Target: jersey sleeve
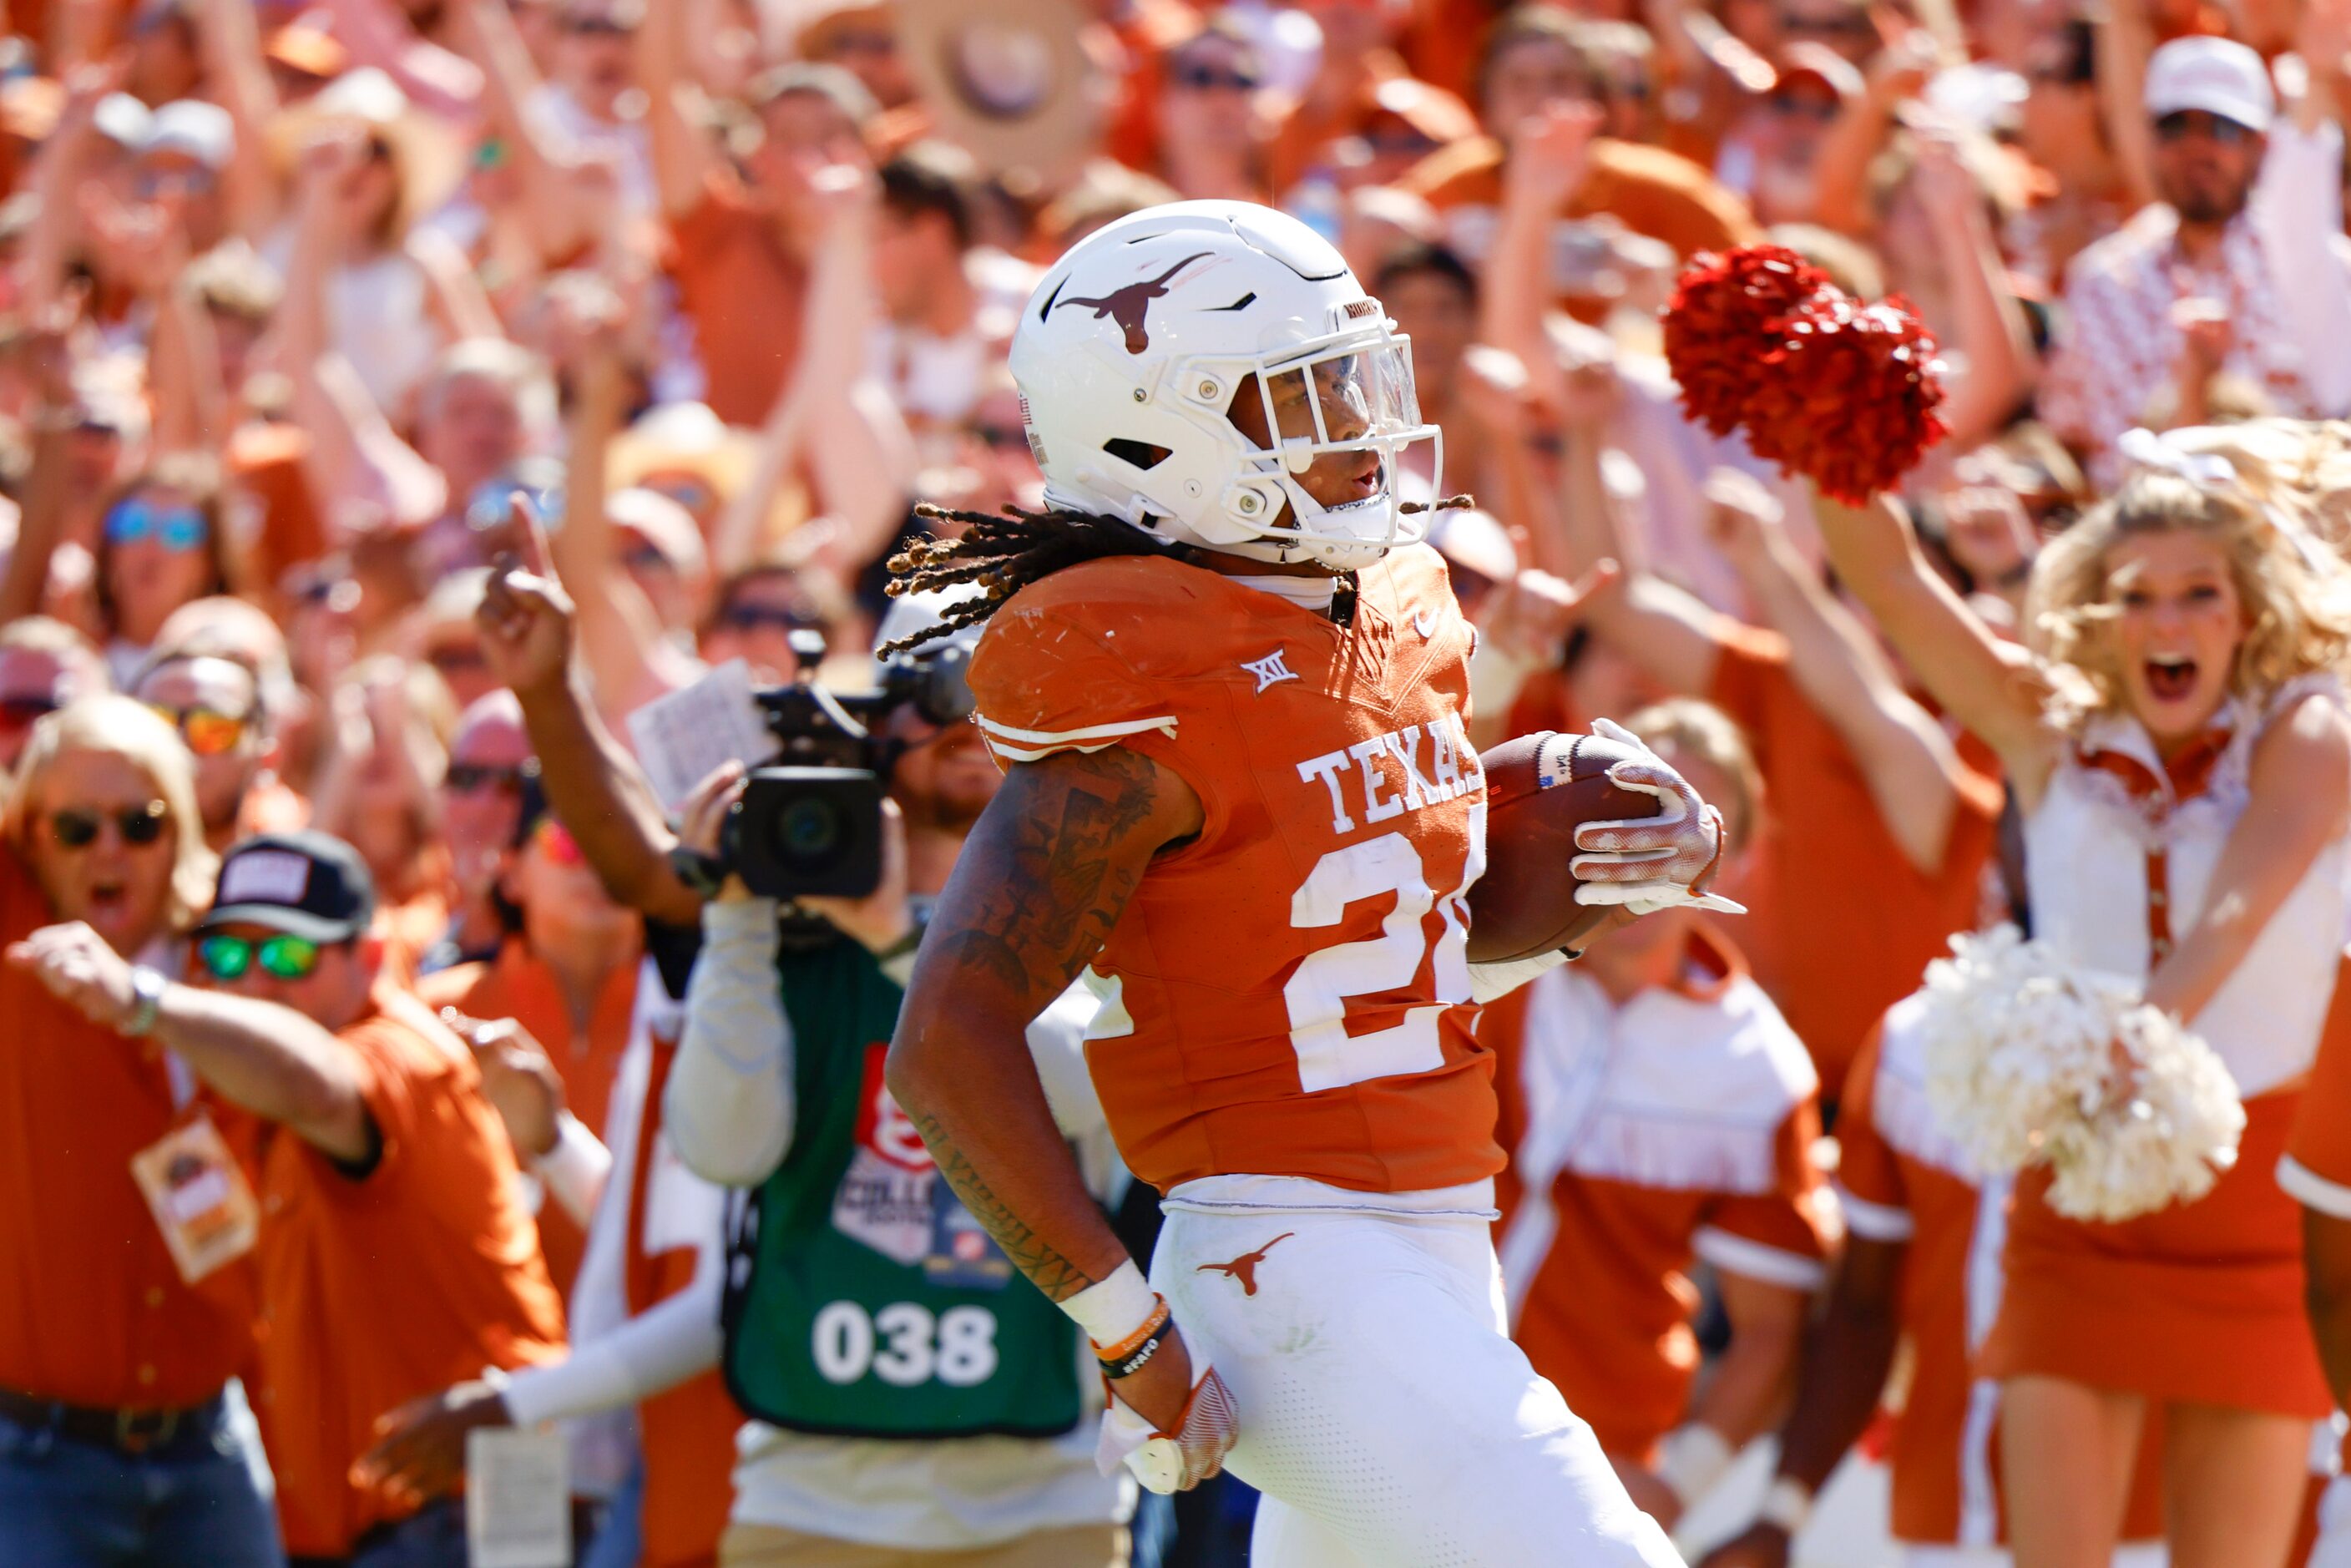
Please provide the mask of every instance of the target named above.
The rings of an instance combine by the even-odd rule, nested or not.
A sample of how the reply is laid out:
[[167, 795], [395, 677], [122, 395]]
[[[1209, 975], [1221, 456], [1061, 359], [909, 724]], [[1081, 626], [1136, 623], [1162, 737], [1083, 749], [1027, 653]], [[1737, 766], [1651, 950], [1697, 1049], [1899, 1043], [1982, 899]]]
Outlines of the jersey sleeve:
[[1720, 1270], [1771, 1285], [1809, 1292], [1824, 1283], [1826, 1262], [1842, 1232], [1835, 1202], [1820, 1170], [1813, 1150], [1821, 1134], [1817, 1099], [1808, 1098], [1790, 1112], [1777, 1133], [1776, 1178], [1773, 1191], [1730, 1196], [1711, 1207], [1692, 1241], [1697, 1255]]
[[2337, 978], [2312, 1073], [2298, 1107], [2286, 1150], [2275, 1171], [2279, 1186], [2307, 1208], [2340, 1219], [2351, 1219], [2351, 953], [2338, 960]]
[[969, 670], [977, 723], [992, 754], [1003, 764], [1036, 761], [1061, 752], [1092, 752], [1143, 737], [1176, 738], [1179, 715], [1164, 688], [1140, 680], [1109, 645], [1116, 629], [1094, 624], [1063, 601], [1027, 605], [1017, 600], [991, 618]]
[[1839, 1151], [1836, 1186], [1846, 1227], [1856, 1237], [1885, 1243], [1907, 1243], [1916, 1229], [1899, 1160], [1874, 1121], [1874, 1104], [1880, 1051], [1881, 1026], [1873, 1031], [1849, 1073], [1837, 1126]]

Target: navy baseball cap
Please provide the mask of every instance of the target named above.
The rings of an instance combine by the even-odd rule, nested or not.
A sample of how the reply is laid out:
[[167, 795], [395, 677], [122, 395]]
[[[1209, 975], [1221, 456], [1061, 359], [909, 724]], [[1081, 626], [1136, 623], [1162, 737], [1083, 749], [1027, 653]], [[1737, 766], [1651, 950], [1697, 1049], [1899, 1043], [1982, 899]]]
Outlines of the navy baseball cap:
[[221, 863], [215, 904], [197, 926], [199, 935], [235, 925], [256, 925], [325, 945], [347, 941], [369, 928], [376, 905], [372, 877], [357, 849], [328, 833], [304, 831], [252, 837], [232, 846]]

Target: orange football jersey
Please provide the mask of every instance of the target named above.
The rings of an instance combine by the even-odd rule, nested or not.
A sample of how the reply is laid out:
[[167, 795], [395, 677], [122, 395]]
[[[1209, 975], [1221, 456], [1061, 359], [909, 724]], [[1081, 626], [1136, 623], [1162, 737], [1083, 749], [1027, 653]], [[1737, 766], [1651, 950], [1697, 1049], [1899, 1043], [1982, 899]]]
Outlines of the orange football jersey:
[[1351, 624], [1211, 571], [1154, 557], [1086, 561], [1025, 588], [990, 620], [970, 670], [983, 735], [1006, 764], [1123, 745], [1175, 770], [1199, 796], [1206, 820], [1197, 840], [1154, 861], [1094, 963], [1110, 993], [1087, 1046], [1091, 1071], [1117, 1142], [1134, 1172], [1163, 1191], [1198, 1176], [1241, 1174], [1299, 1176], [1360, 1191], [1421, 1191], [1480, 1179], [1500, 1169], [1490, 1057], [1473, 1039], [1463, 894], [1484, 867], [1485, 779], [1467, 737], [1468, 657], [1473, 642], [1436, 551], [1415, 546], [1363, 572]]

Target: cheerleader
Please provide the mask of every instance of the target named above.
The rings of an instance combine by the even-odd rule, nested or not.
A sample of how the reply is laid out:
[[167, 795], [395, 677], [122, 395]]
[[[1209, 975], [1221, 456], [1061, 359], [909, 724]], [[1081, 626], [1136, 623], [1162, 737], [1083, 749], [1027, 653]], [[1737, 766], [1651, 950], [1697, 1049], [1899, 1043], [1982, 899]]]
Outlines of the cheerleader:
[[2345, 918], [2346, 823], [2351, 810], [2351, 730], [2333, 674], [2351, 643], [2341, 568], [2210, 459], [2190, 460], [2141, 434], [2125, 449], [2149, 465], [2041, 554], [2027, 598], [2029, 663], [2004, 649], [1930, 570], [1896, 503], [1821, 510], [1832, 559], [1943, 706], [1997, 751], [2023, 812], [2033, 930], [2074, 966], [2125, 976], [2210, 1044], [2233, 1075], [2248, 1116], [2239, 1160], [2205, 1197], [2116, 1224], [2074, 1221], [2049, 1207], [2045, 1170], [2020, 1181], [2006, 1250], [2008, 1283], [1980, 1370], [2003, 1381], [2002, 1476], [2019, 1568], [2099, 1568], [2112, 1561], [2141, 1425], [2160, 1409], [2168, 1542], [2176, 1568], [2279, 1568], [2294, 1531], [2311, 1423], [2332, 1405], [2302, 1307], [2304, 1276], [2296, 1210], [2273, 1176], [2331, 998]]

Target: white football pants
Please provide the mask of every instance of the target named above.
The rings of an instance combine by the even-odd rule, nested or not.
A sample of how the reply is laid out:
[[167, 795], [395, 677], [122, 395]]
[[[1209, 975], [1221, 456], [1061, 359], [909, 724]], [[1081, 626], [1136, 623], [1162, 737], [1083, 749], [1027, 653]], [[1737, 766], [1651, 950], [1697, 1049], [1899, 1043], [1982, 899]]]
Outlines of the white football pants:
[[1190, 1343], [1204, 1349], [1232, 1393], [1240, 1429], [1227, 1468], [1263, 1493], [1251, 1549], [1252, 1568], [1684, 1568], [1657, 1523], [1635, 1507], [1587, 1427], [1504, 1333], [1502, 1285], [1486, 1220], [1262, 1208], [1208, 1213], [1183, 1207], [1180, 1188], [1155, 1251], [1152, 1275]]

